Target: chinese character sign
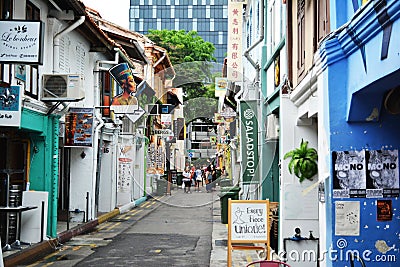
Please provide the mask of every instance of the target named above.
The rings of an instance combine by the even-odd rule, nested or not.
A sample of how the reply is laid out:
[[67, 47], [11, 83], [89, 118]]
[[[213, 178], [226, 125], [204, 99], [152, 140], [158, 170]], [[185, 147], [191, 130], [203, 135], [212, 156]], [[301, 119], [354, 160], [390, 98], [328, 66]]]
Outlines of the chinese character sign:
[[227, 76], [228, 80], [233, 81], [241, 81], [242, 77], [242, 41], [243, 7], [243, 2], [230, 1], [228, 4], [228, 31], [227, 64]]

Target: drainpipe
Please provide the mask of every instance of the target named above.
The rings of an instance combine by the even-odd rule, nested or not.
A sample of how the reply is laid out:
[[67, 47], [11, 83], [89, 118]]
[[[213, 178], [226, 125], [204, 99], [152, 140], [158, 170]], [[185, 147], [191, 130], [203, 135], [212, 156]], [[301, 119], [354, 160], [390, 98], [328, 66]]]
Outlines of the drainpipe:
[[264, 0], [261, 0], [260, 3], [261, 4], [260, 9], [260, 23], [261, 27], [260, 32], [260, 36], [258, 40], [244, 52], [243, 56], [247, 57], [246, 58], [250, 63], [256, 70], [256, 76], [255, 81], [258, 82], [259, 82], [260, 70], [261, 68], [259, 63], [254, 62], [249, 53], [252, 50], [259, 44], [264, 40]]
[[72, 31], [79, 26], [84, 23], [85, 19], [85, 16], [81, 16], [80, 18], [71, 25], [55, 35], [53, 39], [53, 73], [59, 73], [58, 61], [59, 59], [60, 41], [61, 37], [62, 37], [66, 34]]
[[[104, 122], [101, 117], [100, 112], [99, 112], [95, 110], [95, 116], [99, 123], [96, 127], [94, 136], [93, 141], [96, 144], [93, 144], [93, 169], [92, 173], [93, 177], [92, 179], [94, 180], [92, 192], [96, 193], [92, 199], [92, 205], [93, 209], [92, 214], [92, 218], [97, 217], [98, 196], [99, 190], [100, 172], [101, 164], [99, 161], [101, 158], [99, 146], [100, 144], [101, 146], [102, 138], [102, 127], [104, 126]], [[100, 143], [98, 140], [100, 134]]]

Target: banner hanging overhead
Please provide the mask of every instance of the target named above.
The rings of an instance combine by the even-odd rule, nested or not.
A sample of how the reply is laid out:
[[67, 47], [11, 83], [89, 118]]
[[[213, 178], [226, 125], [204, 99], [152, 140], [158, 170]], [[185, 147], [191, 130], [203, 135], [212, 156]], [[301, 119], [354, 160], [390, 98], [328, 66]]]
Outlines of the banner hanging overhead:
[[240, 116], [241, 126], [240, 124], [241, 134], [242, 168], [243, 177], [242, 178], [243, 184], [255, 184], [259, 183], [258, 166], [258, 131], [257, 108], [257, 100], [251, 101], [240, 101]]

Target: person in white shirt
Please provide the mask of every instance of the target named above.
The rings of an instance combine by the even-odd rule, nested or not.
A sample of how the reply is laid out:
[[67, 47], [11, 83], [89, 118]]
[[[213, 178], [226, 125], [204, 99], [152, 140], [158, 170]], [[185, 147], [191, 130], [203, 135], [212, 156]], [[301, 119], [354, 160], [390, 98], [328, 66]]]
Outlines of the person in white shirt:
[[191, 175], [189, 167], [186, 167], [182, 174], [183, 176], [183, 180], [182, 180], [184, 184], [184, 192], [187, 193], [191, 193], [191, 191], [190, 190], [192, 181], [191, 180]]

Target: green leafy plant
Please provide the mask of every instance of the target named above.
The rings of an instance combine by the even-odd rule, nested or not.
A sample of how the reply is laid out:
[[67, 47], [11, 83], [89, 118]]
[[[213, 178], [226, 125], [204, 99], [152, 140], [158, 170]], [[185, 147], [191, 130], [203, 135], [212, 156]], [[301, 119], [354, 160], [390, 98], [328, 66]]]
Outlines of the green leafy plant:
[[312, 178], [318, 171], [318, 164], [317, 166], [318, 155], [316, 149], [308, 147], [308, 141], [305, 141], [302, 139], [300, 147], [295, 149], [288, 152], [284, 155], [284, 159], [291, 158], [291, 159], [288, 165], [289, 172], [292, 174], [293, 173], [298, 177], [300, 182], [303, 182], [305, 179], [312, 180]]

